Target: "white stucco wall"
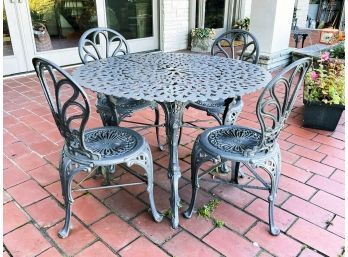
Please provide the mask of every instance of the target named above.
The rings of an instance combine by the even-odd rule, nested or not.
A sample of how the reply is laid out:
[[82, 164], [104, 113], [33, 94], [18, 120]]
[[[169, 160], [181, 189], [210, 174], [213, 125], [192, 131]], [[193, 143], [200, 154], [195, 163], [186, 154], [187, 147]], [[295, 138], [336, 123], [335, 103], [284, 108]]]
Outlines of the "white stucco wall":
[[294, 4], [295, 4], [294, 0], [252, 0], [250, 32], [254, 34], [258, 40], [260, 45], [261, 53], [270, 54], [287, 49], [288, 47], [291, 29], [291, 23], [292, 21]]
[[162, 49], [165, 51], [174, 51], [183, 49], [187, 49], [188, 44], [189, 24], [189, 0], [163, 0], [162, 17], [161, 29], [162, 33], [161, 41]]
[[250, 19], [251, 9], [252, 0], [244, 0], [242, 1], [241, 12], [241, 18], [249, 17]]
[[298, 0], [296, 16], [297, 18], [297, 26], [300, 28], [305, 28], [306, 26], [306, 21], [308, 12], [309, 4], [309, 0]]

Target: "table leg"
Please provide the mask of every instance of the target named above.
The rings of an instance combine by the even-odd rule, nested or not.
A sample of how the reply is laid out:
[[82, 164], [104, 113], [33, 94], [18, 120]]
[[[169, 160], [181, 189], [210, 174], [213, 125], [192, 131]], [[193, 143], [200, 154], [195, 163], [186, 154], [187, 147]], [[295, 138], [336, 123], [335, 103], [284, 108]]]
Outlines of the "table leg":
[[169, 161], [168, 174], [169, 178], [171, 181], [171, 191], [170, 204], [172, 212], [172, 226], [174, 229], [178, 227], [179, 223], [179, 215], [180, 199], [178, 191], [178, 183], [181, 176], [178, 153], [180, 130], [182, 125], [183, 115], [184, 110], [187, 103], [179, 102], [168, 102], [160, 103], [165, 113], [165, 119], [166, 131], [169, 153], [170, 157]]

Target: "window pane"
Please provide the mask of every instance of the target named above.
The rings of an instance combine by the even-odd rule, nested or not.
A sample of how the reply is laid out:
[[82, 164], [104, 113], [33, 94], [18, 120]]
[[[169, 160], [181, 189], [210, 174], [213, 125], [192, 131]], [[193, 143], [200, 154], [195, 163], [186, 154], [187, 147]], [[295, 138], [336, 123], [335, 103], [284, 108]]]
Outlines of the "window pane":
[[107, 23], [108, 27], [117, 31], [121, 34], [127, 39], [131, 39], [149, 37], [153, 36], [153, 23], [152, 4], [152, 0], [135, 0], [131, 1], [119, 0], [106, 0], [106, 9]]
[[[3, 10], [3, 56], [6, 56], [13, 55], [13, 51], [11, 39], [9, 30], [8, 26], [7, 15], [6, 17], [5, 7]], [[4, 5], [3, 6], [4, 8]]]
[[205, 12], [205, 25], [203, 25], [207, 28], [223, 28], [224, 22], [225, 4], [225, 0], [208, 0], [206, 1]]
[[83, 32], [90, 28], [96, 27], [98, 26], [95, 0], [29, 0], [29, 4], [36, 47], [37, 51], [45, 51], [55, 49], [60, 49], [64, 48], [77, 47], [79, 39]]

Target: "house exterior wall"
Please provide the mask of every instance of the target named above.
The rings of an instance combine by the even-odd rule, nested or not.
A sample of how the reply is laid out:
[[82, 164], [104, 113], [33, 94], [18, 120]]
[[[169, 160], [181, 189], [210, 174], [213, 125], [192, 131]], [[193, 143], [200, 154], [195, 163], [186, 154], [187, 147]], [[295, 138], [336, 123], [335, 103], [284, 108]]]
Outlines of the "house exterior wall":
[[241, 18], [249, 17], [250, 19], [251, 9], [251, 5], [252, 1], [250, 0], [244, 0], [242, 1], [241, 12]]
[[174, 51], [183, 49], [187, 49], [188, 44], [189, 26], [189, 0], [162, 0], [161, 17], [162, 15], [161, 30], [162, 34], [161, 39], [161, 49], [166, 52], [170, 51]]
[[306, 27], [308, 10], [309, 8], [309, 0], [298, 0], [297, 3], [297, 10], [296, 14], [297, 20], [297, 26], [300, 28], [304, 28]]

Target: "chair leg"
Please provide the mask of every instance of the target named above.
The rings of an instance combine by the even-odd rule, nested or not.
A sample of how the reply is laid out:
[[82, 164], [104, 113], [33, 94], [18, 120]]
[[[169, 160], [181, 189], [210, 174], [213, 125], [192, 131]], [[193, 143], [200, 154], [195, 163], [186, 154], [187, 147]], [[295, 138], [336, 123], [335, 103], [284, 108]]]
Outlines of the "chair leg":
[[270, 194], [268, 198], [269, 204], [269, 221], [270, 231], [273, 236], [276, 236], [280, 234], [280, 229], [275, 225], [274, 216], [274, 208], [277, 191], [279, 182], [281, 166], [280, 154], [278, 152], [278, 156], [276, 164], [275, 171], [273, 176], [271, 176], [271, 185]]
[[89, 169], [89, 167], [81, 165], [77, 168], [73, 169], [70, 167], [72, 163], [72, 162], [63, 152], [62, 154], [59, 169], [60, 176], [62, 189], [62, 194], [64, 199], [65, 207], [65, 222], [63, 228], [58, 232], [58, 236], [61, 238], [65, 238], [69, 235], [71, 219], [71, 215], [73, 199], [71, 193], [71, 186], [73, 178], [78, 172]]
[[199, 187], [199, 180], [198, 175], [199, 167], [205, 162], [211, 160], [215, 159], [214, 158], [203, 151], [200, 146], [199, 138], [199, 136], [194, 145], [191, 156], [191, 176], [192, 194], [190, 204], [188, 208], [182, 215], [186, 218], [191, 218], [194, 208]]
[[231, 178], [230, 182], [232, 183], [239, 184], [238, 180], [238, 176], [240, 171], [240, 162], [232, 162], [232, 167]]
[[158, 107], [158, 105], [156, 105], [155, 109], [154, 107], [155, 113], [155, 121], [154, 125], [157, 127], [155, 127], [156, 131], [157, 142], [158, 148], [162, 151], [164, 150], [164, 146], [161, 144], [160, 139], [160, 135], [159, 126], [158, 128], [160, 121], [160, 115]]
[[153, 163], [150, 146], [146, 143], [146, 145], [144, 148], [143, 152], [141, 152], [138, 156], [125, 160], [127, 166], [132, 166], [130, 165], [136, 164], [144, 168], [146, 172], [147, 176], [147, 193], [148, 191], [150, 205], [153, 218], [156, 222], [161, 222], [163, 218], [163, 217], [157, 210], [155, 203], [153, 189], [153, 180], [154, 182], [153, 175]]

